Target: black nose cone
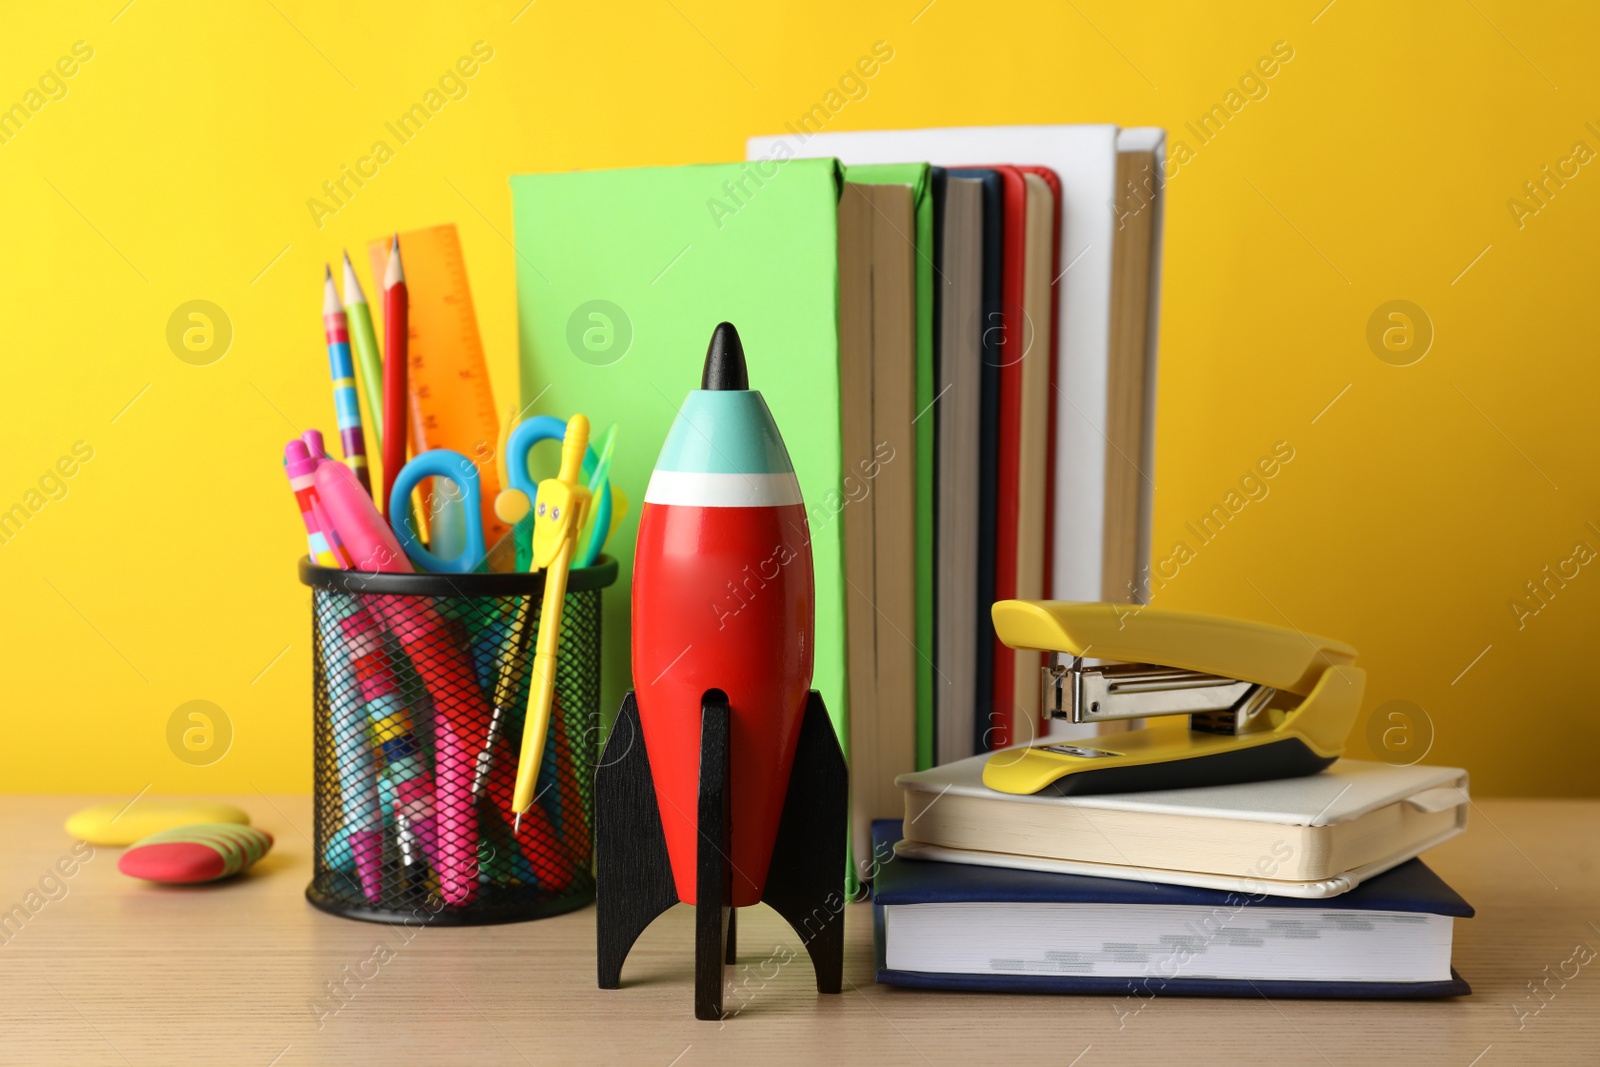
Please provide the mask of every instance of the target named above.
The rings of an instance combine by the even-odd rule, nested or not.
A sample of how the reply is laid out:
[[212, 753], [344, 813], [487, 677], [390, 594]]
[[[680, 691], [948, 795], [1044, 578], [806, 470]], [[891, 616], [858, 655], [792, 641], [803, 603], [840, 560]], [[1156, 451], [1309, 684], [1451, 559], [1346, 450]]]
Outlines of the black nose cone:
[[703, 370], [701, 388], [705, 390], [747, 390], [749, 386], [747, 369], [742, 345], [737, 331], [731, 323], [721, 321], [715, 329], [708, 348]]

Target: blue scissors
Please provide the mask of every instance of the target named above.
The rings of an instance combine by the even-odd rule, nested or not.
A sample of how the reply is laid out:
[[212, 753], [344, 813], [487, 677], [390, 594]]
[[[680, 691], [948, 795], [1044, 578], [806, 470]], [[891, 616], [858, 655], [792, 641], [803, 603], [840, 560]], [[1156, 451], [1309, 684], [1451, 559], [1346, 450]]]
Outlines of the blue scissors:
[[[485, 557], [485, 541], [481, 512], [482, 490], [477, 466], [461, 453], [448, 449], [433, 449], [417, 455], [402, 468], [394, 483], [389, 503], [389, 512], [396, 536], [407, 556], [416, 566], [428, 572], [461, 574], [470, 573]], [[464, 530], [460, 531], [461, 550], [454, 556], [441, 558], [422, 546], [414, 525], [409, 502], [412, 494], [422, 480], [429, 477], [441, 478], [452, 482], [459, 491], [460, 501], [451, 511], [459, 513]]]
[[[562, 441], [566, 427], [565, 420], [550, 416], [533, 416], [514, 427], [507, 444], [507, 475], [510, 485], [497, 496], [495, 503], [496, 514], [502, 521], [514, 526], [527, 515], [538, 485], [529, 474], [528, 459], [533, 447], [546, 440]], [[591, 543], [597, 538], [603, 541], [611, 526], [612, 500], [610, 482], [608, 477], [595, 493], [595, 513]], [[587, 478], [599, 465], [601, 460], [591, 446], [584, 455], [583, 472]]]

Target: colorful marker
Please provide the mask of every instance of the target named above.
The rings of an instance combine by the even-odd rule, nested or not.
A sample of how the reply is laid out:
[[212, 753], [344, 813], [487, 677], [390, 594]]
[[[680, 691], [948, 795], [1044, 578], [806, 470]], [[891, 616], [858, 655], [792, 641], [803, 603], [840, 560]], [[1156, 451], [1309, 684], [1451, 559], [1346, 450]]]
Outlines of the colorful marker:
[[395, 794], [393, 809], [397, 823], [416, 838], [430, 865], [437, 862], [437, 827], [434, 807], [433, 784], [426, 771], [410, 711], [403, 702], [401, 691], [388, 665], [380, 629], [365, 612], [357, 612], [344, 620], [342, 626], [352, 659], [352, 666], [366, 704], [374, 747], [383, 754], [384, 773]]
[[285, 468], [307, 532], [310, 557], [320, 566], [330, 568], [344, 568], [349, 566], [349, 559], [339, 557], [317, 517], [317, 496], [313, 477], [318, 462], [312, 455], [303, 439], [294, 439], [285, 445]]
[[[323, 532], [340, 567], [347, 569], [353, 566], [353, 559], [321, 498], [321, 491], [314, 488], [312, 499], [315, 518], [318, 526]], [[313, 428], [302, 432], [301, 439], [306, 445], [309, 455], [318, 465], [330, 458], [326, 451], [321, 431]]]
[[[814, 588], [807, 520], [798, 482], [777, 427], [760, 393], [750, 389], [741, 342], [732, 324], [717, 325], [707, 353], [700, 390], [690, 392], [668, 434], [647, 488], [639, 522], [632, 590], [632, 668], [638, 711], [678, 898], [695, 903], [702, 696], [713, 687], [726, 692], [731, 712], [732, 907], [752, 905], [762, 898], [807, 702], [813, 668]], [[733, 616], [722, 606], [725, 597], [739, 608]]]
[[491, 711], [477, 683], [470, 657], [427, 598], [382, 596], [370, 599], [388, 631], [395, 636], [425, 685], [434, 710], [435, 799], [438, 839], [435, 868], [439, 878], [441, 895], [448, 904], [461, 905], [475, 900], [478, 887], [478, 813], [472, 790], [477, 757], [486, 744]]
[[[475, 900], [478, 887], [478, 817], [472, 791], [475, 763], [486, 742], [490, 709], [477, 682], [471, 659], [430, 600], [421, 597], [377, 596], [368, 603], [408, 656], [427, 690], [434, 709], [435, 796], [438, 836], [436, 871], [439, 877], [441, 895], [449, 904], [462, 905]], [[415, 573], [392, 531], [377, 513], [373, 500], [361, 491], [351, 472], [340, 464], [328, 461], [319, 464], [315, 477], [323, 505], [349, 549], [356, 569], [395, 573]]]
[[380, 515], [372, 498], [360, 485], [353, 473], [344, 465], [324, 457], [313, 474], [321, 510], [328, 517], [322, 527], [337, 534], [349, 555], [352, 569], [370, 572], [415, 573], [413, 568], [389, 526]]
[[[376, 761], [370, 745], [366, 744], [366, 723], [350, 650], [341, 623], [362, 613], [355, 595], [327, 590], [325, 607], [314, 613], [330, 705], [330, 723], [335, 740], [337, 773], [343, 825], [350, 830], [350, 842], [363, 892], [369, 902], [377, 903], [382, 897], [382, 863], [383, 843], [382, 804], [379, 796]], [[329, 462], [322, 466], [338, 466]]]
[[[352, 617], [364, 616], [354, 595], [329, 591], [324, 607], [315, 613], [315, 624], [327, 674], [332, 727], [336, 736], [346, 741], [338, 747], [337, 774], [339, 779], [343, 829], [364, 896], [373, 904], [381, 900], [383, 847], [382, 804], [374, 755], [364, 740], [365, 732], [352, 658], [343, 627]], [[319, 565], [349, 569], [353, 564], [333, 517], [334, 510], [326, 507], [317, 480], [318, 470], [335, 471], [349, 482], [336, 485], [325, 479], [323, 484], [336, 495], [350, 494], [372, 506], [350, 469], [326, 457], [321, 432], [310, 429], [285, 446], [285, 463], [309, 532], [317, 531], [311, 547]]]

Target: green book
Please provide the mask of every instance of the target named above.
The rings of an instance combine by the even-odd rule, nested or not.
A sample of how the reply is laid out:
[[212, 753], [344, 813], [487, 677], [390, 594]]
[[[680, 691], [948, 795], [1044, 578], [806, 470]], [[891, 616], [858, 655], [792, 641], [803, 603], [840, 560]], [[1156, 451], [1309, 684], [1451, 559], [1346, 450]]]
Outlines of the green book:
[[[718, 321], [736, 325], [748, 356], [751, 387], [761, 391], [784, 438], [807, 506], [816, 584], [814, 687], [823, 695], [843, 747], [849, 738], [845, 685], [839, 393], [837, 213], [842, 178], [834, 160], [798, 160], [512, 176], [522, 399], [530, 414], [587, 415], [597, 434], [619, 424], [610, 476], [631, 500], [631, 510], [604, 550], [619, 561], [622, 580], [606, 601], [601, 715], [609, 723], [631, 681], [629, 589], [639, 505], [663, 442], [687, 391], [698, 388], [707, 344]], [[707, 591], [707, 602], [684, 609], [713, 611], [724, 591]]]
[[935, 726], [934, 717], [935, 623], [934, 614], [935, 418], [931, 408], [935, 401], [934, 332], [934, 200], [928, 163], [846, 166], [844, 180], [857, 184], [903, 184], [912, 187], [916, 232], [905, 236], [915, 244], [916, 298], [915, 318], [916, 370], [916, 416], [913, 425], [915, 444], [915, 544], [916, 750], [916, 770], [933, 767]]

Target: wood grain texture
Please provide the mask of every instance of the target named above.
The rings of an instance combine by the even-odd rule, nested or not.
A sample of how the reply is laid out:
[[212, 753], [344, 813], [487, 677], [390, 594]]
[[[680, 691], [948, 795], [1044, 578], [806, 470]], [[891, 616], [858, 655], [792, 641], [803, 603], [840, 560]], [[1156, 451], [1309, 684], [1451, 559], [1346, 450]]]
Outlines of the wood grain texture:
[[[541, 921], [484, 928], [396, 928], [339, 919], [315, 911], [302, 897], [310, 871], [310, 797], [232, 796], [277, 842], [273, 851], [240, 879], [203, 887], [153, 887], [118, 874], [115, 849], [99, 848], [87, 862], [74, 862], [65, 816], [103, 796], [0, 797], [0, 917], [35, 894], [36, 914], [0, 929], [0, 1064], [240, 1064], [281, 1067], [320, 1063], [677, 1065], [871, 1062], [880, 1067], [1155, 1063], [1447, 1067], [1594, 1063], [1600, 1043], [1600, 958], [1552, 989], [1536, 1016], [1527, 985], [1559, 970], [1579, 943], [1600, 944], [1600, 801], [1480, 800], [1465, 835], [1427, 854], [1428, 862], [1479, 910], [1476, 919], [1458, 921], [1455, 965], [1476, 991], [1470, 998], [1430, 1003], [1207, 1000], [1010, 996], [915, 992], [874, 985], [869, 908], [851, 904], [847, 914], [843, 996], [819, 996], [799, 938], [765, 905], [740, 915], [741, 963], [728, 971], [724, 1023], [697, 1022], [692, 1016], [693, 913], [680, 904], [647, 929], [632, 951], [622, 992], [595, 988], [595, 912], [591, 908]], [[51, 875], [64, 857], [73, 874]], [[344, 984], [342, 1003], [328, 991]]]

